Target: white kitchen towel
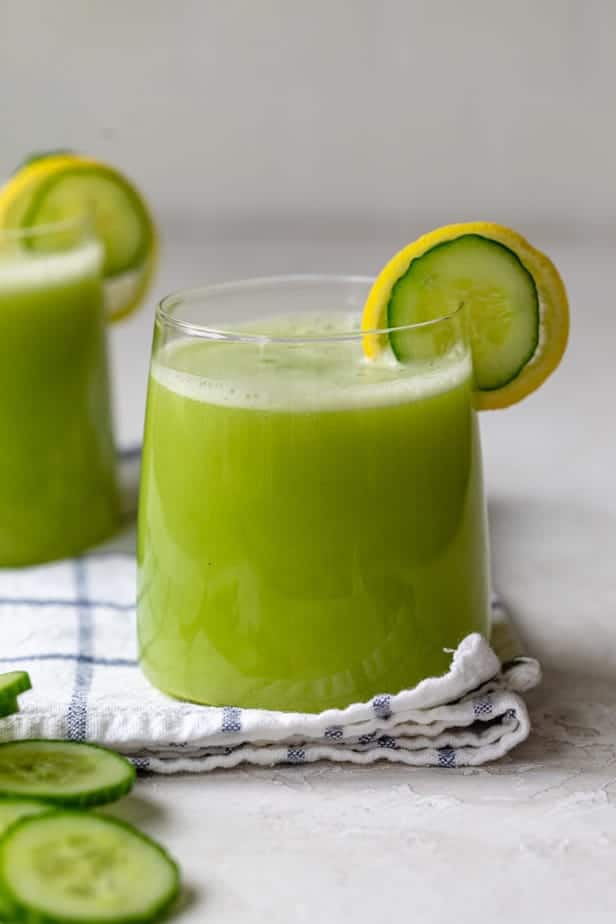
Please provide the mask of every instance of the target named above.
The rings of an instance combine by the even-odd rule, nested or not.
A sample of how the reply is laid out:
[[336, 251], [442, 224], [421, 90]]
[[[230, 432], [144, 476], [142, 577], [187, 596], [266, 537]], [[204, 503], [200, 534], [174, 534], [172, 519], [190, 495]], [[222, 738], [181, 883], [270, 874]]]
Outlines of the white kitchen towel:
[[48, 737], [91, 741], [111, 747], [131, 757], [139, 768], [159, 773], [200, 772], [242, 764], [308, 763], [322, 759], [366, 765], [381, 760], [416, 766], [473, 767], [500, 758], [528, 736], [531, 727], [522, 693], [540, 682], [539, 662], [521, 654], [502, 606], [494, 599], [492, 646], [478, 634], [467, 636], [453, 653], [449, 672], [404, 691], [384, 691], [369, 702], [310, 715], [239, 708], [235, 706], [209, 707], [174, 701], [151, 687], [139, 669], [136, 652], [134, 531], [132, 526], [110, 544], [80, 558], [24, 569], [0, 569], [0, 623], [1, 627], [0, 670], [27, 669], [34, 689], [20, 698], [21, 712], [0, 722], [0, 740]]

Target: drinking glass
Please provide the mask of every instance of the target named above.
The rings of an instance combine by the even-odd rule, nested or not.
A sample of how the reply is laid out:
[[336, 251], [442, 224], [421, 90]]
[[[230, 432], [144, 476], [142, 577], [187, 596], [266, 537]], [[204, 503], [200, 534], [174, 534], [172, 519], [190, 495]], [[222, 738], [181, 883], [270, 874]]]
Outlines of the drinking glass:
[[111, 419], [102, 279], [102, 251], [86, 215], [68, 221], [21, 230], [0, 230], [0, 343], [4, 354], [0, 363], [0, 429], [4, 437], [0, 458], [0, 566], [21, 566], [76, 554], [110, 534], [118, 523], [119, 509]]
[[375, 361], [363, 359], [359, 321], [371, 280], [341, 276], [296, 276], [234, 282], [171, 295], [160, 304], [156, 316], [145, 430], [138, 536], [138, 626], [141, 666], [152, 683], [172, 696], [201, 703], [303, 711], [345, 706], [383, 692], [396, 692], [447, 670], [453, 650], [467, 633], [487, 631], [488, 611], [486, 526], [478, 429], [472, 401], [472, 365], [463, 306], [451, 316], [399, 330], [406, 339], [408, 361], [399, 364], [388, 349], [388, 331], [378, 332], [383, 354]]

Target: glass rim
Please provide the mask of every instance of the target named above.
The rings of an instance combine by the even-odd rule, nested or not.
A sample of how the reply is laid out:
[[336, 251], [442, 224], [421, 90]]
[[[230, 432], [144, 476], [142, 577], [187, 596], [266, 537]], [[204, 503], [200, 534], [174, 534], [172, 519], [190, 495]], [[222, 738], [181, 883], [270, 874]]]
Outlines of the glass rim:
[[429, 320], [402, 325], [311, 336], [305, 335], [279, 337], [264, 333], [242, 333], [221, 327], [214, 327], [177, 317], [169, 310], [192, 301], [205, 301], [210, 297], [235, 291], [242, 292], [263, 287], [290, 284], [353, 284], [371, 286], [374, 282], [375, 277], [347, 274], [315, 274], [290, 274], [250, 277], [179, 290], [166, 295], [156, 306], [156, 320], [162, 322], [166, 327], [194, 337], [227, 342], [280, 343], [313, 343], [355, 340], [370, 336], [389, 335], [393, 333], [424, 329], [455, 319], [462, 312], [465, 303], [461, 301], [455, 310]]
[[38, 224], [26, 227], [22, 226], [14, 226], [0, 227], [0, 239], [6, 239], [16, 241], [68, 231], [75, 229], [87, 229], [92, 227], [93, 216], [91, 211], [85, 210], [74, 215], [57, 221]]

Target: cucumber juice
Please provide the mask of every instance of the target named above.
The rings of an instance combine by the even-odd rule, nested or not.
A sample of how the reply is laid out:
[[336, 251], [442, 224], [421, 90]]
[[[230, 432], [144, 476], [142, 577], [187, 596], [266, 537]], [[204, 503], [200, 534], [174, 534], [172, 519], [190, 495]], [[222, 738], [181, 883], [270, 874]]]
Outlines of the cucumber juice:
[[[448, 669], [452, 650], [469, 632], [486, 632], [488, 607], [485, 516], [477, 423], [472, 404], [472, 371], [469, 350], [462, 345], [446, 358], [405, 366], [388, 357], [375, 363], [363, 359], [357, 317], [334, 312], [324, 315], [279, 316], [238, 328], [235, 339], [177, 338], [167, 343], [157, 333], [149, 389], [140, 504], [138, 625], [142, 668], [154, 684], [171, 695], [202, 703], [310, 711], [366, 700], [381, 692], [395, 692]], [[269, 339], [250, 335], [265, 330]]]
[[96, 241], [89, 239], [61, 252], [31, 253], [26, 248], [0, 247], [0, 341], [4, 355], [0, 367], [0, 429], [4, 437], [0, 458], [0, 565], [16, 566], [73, 555], [110, 534], [118, 522], [119, 512], [114, 466], [102, 282], [102, 249]]

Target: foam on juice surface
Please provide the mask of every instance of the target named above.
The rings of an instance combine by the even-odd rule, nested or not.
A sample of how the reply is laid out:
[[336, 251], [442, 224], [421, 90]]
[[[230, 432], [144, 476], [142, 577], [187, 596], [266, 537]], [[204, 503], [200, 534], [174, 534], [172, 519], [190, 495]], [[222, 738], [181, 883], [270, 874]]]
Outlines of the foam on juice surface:
[[20, 290], [61, 285], [68, 281], [98, 273], [102, 266], [103, 254], [101, 244], [95, 240], [90, 240], [65, 252], [40, 253], [24, 250], [0, 251], [0, 288], [4, 294], [8, 290]]
[[[395, 404], [426, 398], [461, 385], [470, 378], [472, 369], [469, 351], [460, 344], [448, 356], [412, 365], [401, 364], [387, 351], [375, 362], [364, 359], [359, 332], [359, 319], [342, 313], [325, 317], [311, 315], [274, 319], [234, 330], [235, 340], [186, 340], [169, 344], [158, 353], [152, 364], [152, 376], [162, 386], [184, 397], [209, 404], [246, 409], [281, 411], [343, 410]], [[275, 342], [267, 341], [266, 336], [281, 338]]]

